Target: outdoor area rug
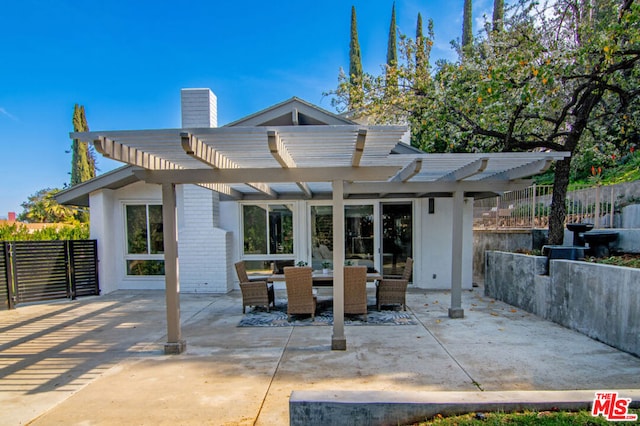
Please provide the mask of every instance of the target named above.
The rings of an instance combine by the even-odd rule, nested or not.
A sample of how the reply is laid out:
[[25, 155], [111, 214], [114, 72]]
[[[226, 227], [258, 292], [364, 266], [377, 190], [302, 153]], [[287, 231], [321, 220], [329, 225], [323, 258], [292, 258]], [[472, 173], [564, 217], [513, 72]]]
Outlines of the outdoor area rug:
[[[333, 311], [331, 302], [318, 302], [314, 321], [312, 321], [310, 315], [292, 315], [291, 321], [288, 321], [287, 314], [287, 305], [286, 300], [277, 300], [275, 309], [272, 307], [268, 313], [265, 308], [253, 308], [245, 313], [237, 327], [276, 327], [299, 326], [326, 326], [333, 325]], [[398, 306], [391, 306], [385, 307], [380, 311], [377, 310], [375, 303], [370, 303], [368, 307], [367, 323], [365, 322], [362, 315], [345, 315], [344, 324], [348, 326], [369, 325], [386, 325], [390, 326], [407, 325], [414, 325], [418, 323], [410, 311], [404, 311]]]

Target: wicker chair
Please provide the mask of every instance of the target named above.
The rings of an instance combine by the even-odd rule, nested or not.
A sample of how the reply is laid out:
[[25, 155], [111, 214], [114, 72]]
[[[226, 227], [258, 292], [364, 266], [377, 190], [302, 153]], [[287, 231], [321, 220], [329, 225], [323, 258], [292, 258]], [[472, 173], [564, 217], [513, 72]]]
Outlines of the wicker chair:
[[275, 306], [274, 288], [265, 281], [250, 281], [247, 275], [245, 265], [243, 261], [239, 262], [235, 263], [236, 272], [240, 282], [240, 287], [243, 299], [243, 315], [245, 311], [246, 306], [265, 306], [268, 313], [271, 305]]
[[405, 268], [402, 277], [397, 279], [395, 278], [384, 278], [380, 280], [376, 288], [376, 302], [377, 308], [379, 311], [382, 305], [387, 305], [400, 304], [406, 312], [406, 291], [409, 280], [411, 277], [413, 261], [412, 258], [407, 258]]
[[284, 272], [288, 303], [287, 313], [289, 321], [292, 314], [310, 314], [312, 319], [315, 320], [315, 313], [317, 300], [313, 293], [312, 287], [313, 283], [311, 267], [285, 267]]
[[367, 321], [367, 295], [366, 290], [367, 270], [367, 266], [344, 266], [344, 314], [362, 314], [364, 317], [364, 321]]

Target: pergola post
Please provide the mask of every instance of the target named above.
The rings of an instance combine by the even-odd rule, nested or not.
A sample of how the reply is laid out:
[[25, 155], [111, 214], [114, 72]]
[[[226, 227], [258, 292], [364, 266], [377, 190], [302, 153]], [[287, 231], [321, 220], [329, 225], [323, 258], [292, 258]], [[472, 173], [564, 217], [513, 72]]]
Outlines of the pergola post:
[[175, 184], [173, 183], [162, 184], [163, 214], [164, 261], [165, 263], [165, 286], [166, 302], [167, 324], [167, 342], [164, 348], [165, 354], [178, 354], [183, 352], [186, 348], [186, 342], [181, 339], [180, 316], [179, 283], [178, 256], [177, 211]]
[[452, 220], [452, 263], [451, 278], [452, 282], [451, 289], [451, 305], [448, 312], [449, 318], [464, 318], [464, 311], [461, 305], [462, 293], [462, 269], [463, 247], [463, 220], [464, 198], [464, 193], [460, 188], [453, 193]]
[[344, 182], [341, 180], [336, 180], [332, 182], [333, 197], [333, 268], [333, 310], [334, 314], [333, 331], [331, 346], [331, 350], [346, 350], [346, 338], [344, 332], [344, 263], [345, 259], [344, 206], [343, 193], [344, 195]]

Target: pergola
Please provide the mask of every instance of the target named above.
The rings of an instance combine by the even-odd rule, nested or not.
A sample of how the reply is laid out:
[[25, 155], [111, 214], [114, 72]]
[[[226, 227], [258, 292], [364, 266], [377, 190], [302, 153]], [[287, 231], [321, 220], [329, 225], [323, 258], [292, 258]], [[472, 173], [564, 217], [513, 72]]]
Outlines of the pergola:
[[406, 130], [406, 126], [367, 126], [346, 124], [340, 125], [257, 126], [72, 133], [71, 138], [94, 141], [95, 149], [104, 156], [136, 167], [134, 175], [145, 182], [162, 185], [166, 299], [168, 337], [164, 352], [181, 353], [185, 346], [180, 327], [178, 255], [177, 246], [177, 210], [175, 186], [179, 184], [196, 184], [217, 191], [227, 199], [331, 199], [333, 208], [334, 319], [331, 349], [346, 350], [344, 328], [344, 293], [343, 266], [345, 262], [344, 247], [344, 202], [345, 198], [453, 197], [451, 300], [449, 315], [452, 319], [465, 316], [461, 303], [462, 281], [463, 204], [465, 197], [477, 198], [522, 188], [530, 184], [526, 178], [547, 170], [553, 162], [565, 158], [568, 153], [552, 152], [482, 154], [390, 154]]

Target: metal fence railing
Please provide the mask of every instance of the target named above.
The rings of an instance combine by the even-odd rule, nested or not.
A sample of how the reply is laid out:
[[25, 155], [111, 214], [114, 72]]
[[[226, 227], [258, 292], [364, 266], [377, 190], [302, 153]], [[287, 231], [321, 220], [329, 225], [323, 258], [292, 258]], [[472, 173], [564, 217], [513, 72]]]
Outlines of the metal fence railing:
[[96, 295], [100, 292], [98, 279], [97, 256], [97, 242], [93, 240], [66, 240], [62, 241], [24, 241], [0, 242], [0, 310], [15, 308], [17, 304], [55, 299], [68, 298], [74, 299], [80, 296]]
[[[479, 229], [524, 228], [522, 229], [548, 228], [549, 214], [551, 206], [553, 185], [534, 185], [523, 190], [506, 192], [501, 196], [474, 201], [474, 228]], [[566, 204], [566, 223], [584, 222], [594, 224], [594, 228], [614, 227], [614, 213], [616, 198], [615, 184], [610, 186], [578, 187], [567, 193]]]

